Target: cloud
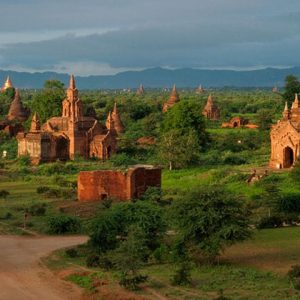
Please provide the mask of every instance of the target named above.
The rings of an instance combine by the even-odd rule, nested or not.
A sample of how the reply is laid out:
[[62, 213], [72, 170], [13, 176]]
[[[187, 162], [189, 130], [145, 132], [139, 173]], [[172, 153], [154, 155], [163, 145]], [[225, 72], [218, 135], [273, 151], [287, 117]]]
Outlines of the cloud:
[[12, 66], [40, 70], [69, 70], [73, 69], [82, 74], [90, 72], [93, 74], [110, 73], [128, 69], [138, 69], [156, 66], [185, 67], [248, 67], [262, 65], [300, 65], [297, 53], [300, 43], [299, 27], [300, 23], [297, 13], [300, 9], [300, 3], [295, 0], [288, 0], [283, 3], [281, 0], [212, 0], [208, 1], [200, 0], [153, 0], [149, 1], [131, 0], [55, 0], [51, 1], [39, 0], [27, 0], [25, 10], [23, 0], [10, 0], [8, 4], [3, 5], [0, 11], [0, 67], [5, 68]]

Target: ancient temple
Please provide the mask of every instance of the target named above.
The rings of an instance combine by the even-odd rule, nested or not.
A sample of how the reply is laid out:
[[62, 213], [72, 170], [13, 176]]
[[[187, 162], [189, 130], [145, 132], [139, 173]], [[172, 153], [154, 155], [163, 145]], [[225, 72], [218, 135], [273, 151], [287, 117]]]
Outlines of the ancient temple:
[[139, 96], [143, 95], [145, 92], [144, 86], [141, 84], [140, 85], [136, 92], [136, 95]]
[[12, 83], [10, 77], [8, 76], [5, 82], [4, 83], [4, 84], [1, 89], [1, 91], [5, 91], [9, 88], [14, 88]]
[[20, 94], [18, 89], [16, 89], [14, 98], [12, 102], [11, 103], [7, 117], [8, 120], [14, 120], [18, 121], [23, 122], [27, 120], [29, 116], [29, 111], [26, 109], [24, 107], [21, 100]]
[[168, 101], [164, 103], [163, 108], [163, 112], [166, 112], [178, 102], [180, 101], [180, 100], [176, 87], [175, 83], [174, 85]]
[[212, 120], [219, 120], [220, 116], [220, 111], [218, 107], [214, 104], [213, 99], [211, 95], [209, 95], [208, 98], [207, 102], [204, 108], [202, 113], [205, 117], [206, 118]]
[[24, 128], [22, 124], [24, 122], [28, 119], [30, 111], [24, 107], [20, 96], [19, 90], [15, 89], [15, 95], [13, 100], [11, 103], [8, 114], [4, 120], [0, 121], [0, 131], [4, 131], [6, 133], [10, 136], [15, 136], [20, 132], [24, 132]]
[[83, 106], [78, 94], [78, 90], [76, 87], [73, 74], [70, 79], [70, 83], [66, 93], [66, 97], [62, 104], [62, 116], [58, 117], [53, 117], [47, 120], [45, 124], [41, 125], [37, 115], [35, 113], [32, 119], [30, 131], [27, 133], [21, 133], [17, 135], [18, 143], [18, 156], [29, 155], [33, 163], [45, 162], [57, 160], [64, 160], [73, 159], [77, 156], [81, 156], [87, 158], [92, 157], [96, 157], [100, 159], [107, 159], [116, 151], [117, 143], [116, 136], [114, 128], [108, 128], [101, 126], [95, 118], [89, 117], [83, 115]]
[[293, 165], [300, 153], [300, 104], [298, 99], [298, 95], [296, 93], [295, 99], [290, 110], [289, 109], [287, 103], [286, 104], [282, 115], [282, 119], [272, 126], [270, 134], [271, 142], [271, 150], [270, 167], [279, 169], [282, 168], [289, 168]]

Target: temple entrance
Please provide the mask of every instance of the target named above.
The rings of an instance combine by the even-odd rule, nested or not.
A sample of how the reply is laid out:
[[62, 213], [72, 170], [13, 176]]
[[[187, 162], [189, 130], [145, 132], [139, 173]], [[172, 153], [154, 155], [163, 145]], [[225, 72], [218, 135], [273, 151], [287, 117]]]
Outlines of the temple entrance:
[[69, 143], [67, 139], [61, 136], [62, 137], [58, 137], [56, 143], [56, 158], [62, 161], [65, 161], [69, 159]]
[[234, 128], [238, 127], [238, 122], [234, 122], [233, 125]]
[[287, 146], [284, 150], [284, 156], [283, 167], [285, 168], [289, 168], [293, 165], [294, 161], [294, 153], [292, 148], [288, 147]]

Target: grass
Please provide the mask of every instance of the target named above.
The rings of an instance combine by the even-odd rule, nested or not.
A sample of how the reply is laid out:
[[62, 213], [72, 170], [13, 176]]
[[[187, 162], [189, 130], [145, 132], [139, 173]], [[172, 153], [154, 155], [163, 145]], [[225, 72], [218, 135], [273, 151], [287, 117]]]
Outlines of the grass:
[[[158, 298], [146, 288], [153, 290], [161, 296], [167, 299], [216, 299], [222, 289], [224, 295], [230, 299], [300, 299], [300, 292], [293, 288], [286, 275], [292, 264], [300, 264], [300, 229], [296, 227], [285, 228], [256, 231], [252, 240], [230, 247], [221, 257], [218, 265], [212, 266], [205, 265], [195, 266], [192, 271], [192, 286], [174, 286], [170, 285], [170, 279], [174, 273], [176, 266], [169, 264], [149, 264], [140, 271], [149, 276], [149, 280], [136, 295], [147, 296], [149, 300]], [[85, 268], [85, 254], [75, 258], [67, 257], [64, 251], [60, 250], [45, 260], [48, 267], [58, 273], [64, 270], [73, 269], [73, 273], [68, 274], [68, 279], [89, 291], [97, 291], [101, 295], [102, 287], [93, 288], [93, 278], [98, 278], [106, 280], [106, 288], [115, 290], [121, 288], [117, 285], [119, 276], [113, 272], [104, 271], [99, 268], [89, 269]]]

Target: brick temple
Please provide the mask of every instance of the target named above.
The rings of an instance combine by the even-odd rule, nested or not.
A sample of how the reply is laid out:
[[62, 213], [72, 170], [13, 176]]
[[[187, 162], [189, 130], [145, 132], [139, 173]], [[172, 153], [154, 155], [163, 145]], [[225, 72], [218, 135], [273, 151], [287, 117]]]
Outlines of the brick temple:
[[208, 98], [207, 102], [202, 112], [205, 118], [212, 120], [219, 120], [220, 118], [220, 111], [218, 107], [214, 104], [212, 95], [209, 95]]
[[78, 91], [73, 74], [70, 79], [70, 83], [66, 93], [66, 97], [62, 103], [62, 116], [49, 118], [45, 124], [41, 125], [38, 117], [35, 113], [32, 119], [30, 131], [27, 133], [20, 133], [17, 135], [18, 145], [18, 156], [29, 155], [33, 163], [46, 162], [58, 160], [63, 160], [73, 159], [77, 156], [81, 156], [86, 158], [93, 157], [101, 159], [108, 159], [112, 153], [115, 153], [117, 148], [117, 133], [115, 128], [113, 118], [110, 122], [109, 128], [102, 126], [94, 117], [88, 117], [83, 115], [83, 105], [79, 97]]
[[279, 169], [284, 168], [288, 168], [292, 167], [300, 153], [300, 104], [298, 99], [298, 95], [296, 94], [290, 110], [286, 102], [282, 117], [282, 119], [272, 126], [270, 134], [271, 142], [271, 150], [270, 167]]
[[85, 171], [80, 172], [78, 176], [78, 200], [83, 202], [100, 201], [109, 198], [113, 198], [126, 201], [127, 200], [138, 198], [146, 191], [148, 187], [161, 187], [161, 169], [152, 166], [144, 165], [137, 165], [128, 169], [127, 171], [113, 170]]
[[163, 110], [164, 114], [166, 112], [178, 102], [180, 101], [180, 100], [176, 87], [175, 83], [172, 90], [172, 91], [169, 98], [167, 102], [166, 101], [163, 106]]

